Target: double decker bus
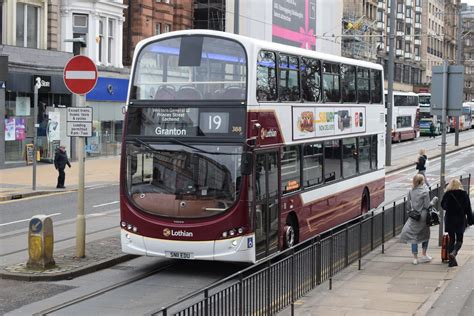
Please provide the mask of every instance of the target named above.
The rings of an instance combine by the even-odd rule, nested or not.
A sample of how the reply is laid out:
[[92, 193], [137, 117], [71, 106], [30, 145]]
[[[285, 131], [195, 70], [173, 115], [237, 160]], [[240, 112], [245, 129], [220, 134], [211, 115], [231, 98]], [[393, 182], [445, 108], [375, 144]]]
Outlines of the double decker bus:
[[419, 103], [419, 127], [420, 135], [431, 135], [430, 127], [432, 122], [435, 127], [435, 134], [440, 135], [442, 131], [441, 128], [441, 120], [439, 116], [431, 114], [431, 93], [418, 93]]
[[[392, 109], [392, 142], [398, 142], [405, 140], [415, 139], [419, 133], [419, 127], [420, 111], [418, 95], [412, 92], [393, 91]], [[387, 97], [387, 91], [385, 91], [385, 102], [388, 102]]]
[[448, 117], [449, 127], [450, 132], [454, 132], [456, 127], [456, 122], [459, 118], [459, 131], [462, 131], [471, 129], [472, 125], [472, 109], [470, 104], [466, 102], [464, 102], [462, 106], [461, 116], [450, 116]]
[[173, 258], [243, 262], [252, 263], [360, 215], [377, 206], [384, 200], [385, 111], [383, 99], [383, 69], [380, 65], [339, 57], [216, 31], [188, 30], [167, 33], [141, 41], [136, 48], [132, 67], [129, 93], [125, 116], [120, 180], [121, 242], [123, 252], [132, 254]]

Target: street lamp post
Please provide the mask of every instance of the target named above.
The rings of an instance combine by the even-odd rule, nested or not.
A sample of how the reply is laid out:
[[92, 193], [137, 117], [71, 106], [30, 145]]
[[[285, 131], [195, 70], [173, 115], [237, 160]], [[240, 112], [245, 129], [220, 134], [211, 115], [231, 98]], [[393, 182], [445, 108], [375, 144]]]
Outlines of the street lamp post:
[[389, 44], [388, 69], [388, 83], [387, 90], [388, 90], [386, 103], [387, 105], [386, 133], [386, 153], [385, 166], [391, 166], [391, 156], [392, 134], [392, 114], [393, 106], [392, 102], [393, 98], [394, 62], [395, 48], [394, 50], [395, 42], [395, 20], [396, 0], [391, 0], [390, 5], [391, 10], [390, 13], [390, 21]]

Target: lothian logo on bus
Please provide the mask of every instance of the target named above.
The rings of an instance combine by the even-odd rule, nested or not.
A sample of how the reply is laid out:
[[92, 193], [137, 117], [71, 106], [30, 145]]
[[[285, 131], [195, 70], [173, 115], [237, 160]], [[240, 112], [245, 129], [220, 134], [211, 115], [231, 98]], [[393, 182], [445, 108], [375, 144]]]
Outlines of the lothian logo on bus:
[[166, 237], [172, 236], [183, 237], [193, 237], [193, 234], [194, 233], [183, 230], [173, 231], [175, 230], [170, 230], [169, 228], [165, 228], [163, 231], [163, 235]]

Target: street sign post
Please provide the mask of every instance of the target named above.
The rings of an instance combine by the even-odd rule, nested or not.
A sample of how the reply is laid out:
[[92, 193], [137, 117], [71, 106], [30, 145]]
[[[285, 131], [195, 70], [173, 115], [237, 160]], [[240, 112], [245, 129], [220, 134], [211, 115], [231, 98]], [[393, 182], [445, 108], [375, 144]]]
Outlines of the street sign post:
[[68, 109], [67, 131], [67, 136], [79, 136], [77, 142], [79, 167], [78, 196], [76, 224], [76, 257], [80, 258], [85, 257], [85, 226], [84, 203], [85, 156], [85, 141], [83, 137], [92, 136], [92, 108], [84, 108], [85, 99], [85, 95], [93, 89], [97, 83], [98, 73], [97, 68], [93, 60], [86, 56], [78, 55], [71, 58], [67, 63], [63, 72], [63, 77], [65, 85], [72, 93], [76, 95], [76, 102], [78, 107]]

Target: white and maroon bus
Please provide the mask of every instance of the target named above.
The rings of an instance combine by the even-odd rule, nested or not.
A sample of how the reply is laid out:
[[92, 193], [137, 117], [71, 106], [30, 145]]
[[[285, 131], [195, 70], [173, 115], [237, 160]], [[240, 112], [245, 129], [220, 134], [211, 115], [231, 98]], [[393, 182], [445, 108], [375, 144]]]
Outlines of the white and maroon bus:
[[253, 262], [298, 243], [361, 214], [379, 205], [384, 199], [385, 110], [383, 96], [383, 69], [380, 65], [257, 40], [228, 33], [198, 30], [172, 32], [143, 40], [136, 48], [132, 69], [123, 138], [120, 194], [122, 250], [131, 254], [187, 259]]
[[[393, 101], [390, 103], [393, 105], [392, 116], [392, 142], [399, 142], [403, 140], [408, 140], [415, 139], [419, 134], [419, 126], [420, 112], [419, 99], [418, 95], [412, 92], [393, 91]], [[387, 92], [385, 92], [385, 102], [388, 102], [387, 96]]]

